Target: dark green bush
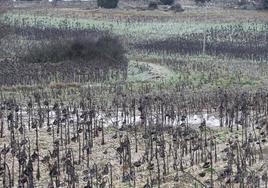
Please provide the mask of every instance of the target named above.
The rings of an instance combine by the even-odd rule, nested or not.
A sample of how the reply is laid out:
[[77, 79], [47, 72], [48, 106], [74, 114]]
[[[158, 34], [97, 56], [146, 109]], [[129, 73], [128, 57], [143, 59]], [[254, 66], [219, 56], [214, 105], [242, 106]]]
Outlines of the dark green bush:
[[268, 9], [268, 0], [264, 0], [263, 5], [264, 9]]
[[183, 12], [184, 10], [181, 5], [182, 4], [177, 3], [173, 5], [170, 7], [170, 11], [171, 10], [175, 12]]
[[161, 3], [165, 5], [170, 5], [174, 4], [174, 0], [160, 0]]
[[58, 40], [54, 40], [33, 46], [22, 59], [23, 62], [32, 63], [59, 63], [67, 61], [75, 62], [82, 61], [90, 63], [99, 62], [105, 62], [112, 66], [117, 66], [120, 64], [126, 64], [125, 54], [125, 50], [118, 39], [109, 35], [104, 35], [100, 36], [98, 40], [93, 40], [92, 38], [83, 36], [84, 37], [64, 38]]
[[201, 5], [203, 5], [205, 3], [211, 1], [209, 0], [194, 0], [196, 4]]
[[148, 8], [149, 10], [153, 10], [158, 9], [158, 4], [156, 2], [152, 1], [150, 3], [149, 1]]
[[116, 8], [118, 4], [119, 0], [97, 0], [98, 6], [99, 7], [111, 9], [112, 8]]

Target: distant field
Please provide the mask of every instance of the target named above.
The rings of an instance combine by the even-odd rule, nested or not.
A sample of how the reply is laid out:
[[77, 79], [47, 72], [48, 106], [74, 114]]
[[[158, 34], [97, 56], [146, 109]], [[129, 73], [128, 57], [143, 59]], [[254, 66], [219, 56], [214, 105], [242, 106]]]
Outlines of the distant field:
[[[212, 9], [208, 11], [208, 17], [205, 16], [204, 10], [200, 9], [188, 11], [176, 14], [171, 12], [155, 11], [130, 11], [128, 12], [121, 10], [109, 13], [109, 11], [102, 10], [94, 11], [77, 10], [77, 9], [72, 10], [66, 9], [60, 10], [49, 9], [47, 10], [43, 10], [17, 11], [7, 14], [2, 18], [8, 23], [19, 25], [29, 26], [52, 27], [88, 28], [93, 28], [112, 31], [111, 32], [128, 37], [134, 40], [155, 39], [167, 38], [178, 35], [193, 33], [201, 33], [205, 30], [209, 30], [211, 28], [219, 28], [238, 25], [243, 27], [245, 30], [249, 30], [253, 27], [259, 31], [263, 28], [265, 17], [265, 12], [245, 14], [245, 12], [235, 12], [236, 10], [226, 12], [222, 9], [220, 13]], [[230, 15], [228, 20], [226, 14]], [[233, 17], [232, 15], [237, 15]]]
[[[133, 81], [162, 79], [181, 80], [185, 79], [180, 67], [175, 69], [172, 76], [154, 76], [147, 72], [141, 74], [137, 72], [135, 67], [153, 63], [158, 65], [161, 61], [162, 70], [174, 69], [174, 67], [162, 62], [170, 59], [176, 67], [175, 61], [187, 60], [191, 62], [207, 62], [208, 68], [213, 61], [220, 66], [216, 71], [222, 75], [221, 78], [213, 81], [204, 81], [214, 85], [222, 84], [226, 85], [239, 84], [260, 84], [266, 82], [266, 76], [258, 76], [252, 72], [257, 69], [250, 69], [244, 72], [241, 79], [237, 77], [237, 71], [229, 67], [241, 67], [245, 63], [249, 66], [254, 67], [251, 62], [265, 62], [266, 60], [248, 58], [246, 59], [241, 59], [239, 54], [235, 59], [232, 54], [242, 53], [233, 51], [239, 47], [232, 46], [238, 43], [245, 44], [249, 50], [253, 44], [258, 48], [262, 47], [265, 55], [265, 38], [268, 26], [266, 18], [267, 13], [260, 11], [248, 11], [229, 9], [213, 8], [209, 8], [206, 16], [204, 8], [191, 8], [181, 13], [175, 13], [171, 11], [166, 11], [154, 10], [156, 11], [124, 10], [119, 9], [113, 10], [107, 10], [103, 9], [93, 10], [86, 10], [75, 8], [57, 8], [39, 9], [30, 8], [15, 10], [6, 14], [2, 18], [3, 22], [13, 25], [24, 27], [32, 26], [42, 28], [83, 29], [88, 29], [105, 30], [115, 34], [121, 38], [127, 49], [128, 56], [131, 60], [143, 62], [137, 65], [129, 67], [129, 80]], [[211, 47], [213, 52], [216, 47], [220, 49], [221, 46], [228, 44], [225, 50], [231, 47], [235, 49], [230, 50], [225, 53], [222, 49], [215, 54], [207, 54], [207, 57], [203, 57], [202, 49], [196, 52], [191, 46], [199, 46], [202, 48], [203, 33], [206, 32], [206, 43], [219, 46]], [[205, 78], [210, 74], [210, 70], [200, 73], [198, 70], [190, 73], [193, 75], [188, 78], [197, 85], [197, 80], [201, 78]], [[179, 42], [183, 45], [182, 49], [186, 48], [186, 52], [181, 54]], [[227, 62], [238, 62], [233, 65], [229, 66]], [[220, 57], [217, 53], [223, 53]], [[163, 53], [163, 49], [168, 51]], [[231, 53], [231, 57], [227, 54]], [[165, 45], [169, 46], [167, 49]], [[129, 64], [133, 64], [133, 61]], [[206, 75], [205, 77], [200, 75]]]

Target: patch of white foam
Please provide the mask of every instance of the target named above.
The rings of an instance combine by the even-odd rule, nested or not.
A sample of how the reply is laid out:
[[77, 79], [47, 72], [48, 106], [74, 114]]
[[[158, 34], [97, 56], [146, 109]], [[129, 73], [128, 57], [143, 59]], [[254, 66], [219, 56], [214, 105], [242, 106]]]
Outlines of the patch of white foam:
[[201, 124], [204, 119], [205, 119], [206, 123], [207, 126], [210, 127], [219, 127], [220, 125], [220, 120], [219, 118], [214, 116], [215, 115], [204, 114], [202, 115], [190, 115], [189, 119], [188, 117], [188, 122], [191, 126], [192, 123], [194, 125]]

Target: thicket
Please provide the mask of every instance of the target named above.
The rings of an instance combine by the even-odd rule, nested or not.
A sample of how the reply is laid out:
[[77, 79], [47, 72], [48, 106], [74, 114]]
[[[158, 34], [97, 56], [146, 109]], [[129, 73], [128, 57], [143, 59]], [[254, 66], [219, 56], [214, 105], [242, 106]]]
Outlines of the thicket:
[[[211, 55], [240, 58], [245, 59], [267, 59], [268, 46], [267, 45], [267, 32], [266, 30], [267, 26], [264, 27], [263, 30], [257, 33], [253, 33], [244, 29], [239, 25], [234, 27], [228, 26], [220, 29], [214, 28], [207, 30], [207, 36], [211, 36], [206, 40], [206, 53]], [[135, 45], [135, 48], [151, 53], [152, 52], [162, 53], [163, 52], [173, 54], [171, 53], [189, 54], [194, 55], [203, 53], [203, 33], [193, 33], [191, 34], [185, 34], [181, 36], [174, 37], [163, 39], [152, 39], [141, 42]], [[253, 29], [255, 27], [252, 25]], [[234, 34], [229, 34], [233, 32]]]
[[148, 9], [153, 10], [158, 9], [158, 4], [156, 2], [152, 1], [150, 1], [148, 5]]
[[264, 0], [264, 4], [263, 2], [264, 6], [264, 9], [268, 9], [268, 0]]
[[196, 4], [202, 5], [205, 4], [205, 3], [211, 1], [209, 0], [194, 0]]
[[17, 51], [12, 52], [16, 56], [9, 60], [4, 60], [0, 62], [1, 66], [0, 76], [2, 80], [0, 84], [6, 85], [23, 84], [27, 85], [54, 82], [75, 82], [100, 81], [113, 79], [126, 78], [127, 72], [128, 62], [125, 56], [125, 51], [119, 39], [115, 36], [106, 31], [90, 30], [78, 30], [64, 29], [48, 28], [42, 29], [30, 27], [22, 28], [13, 27], [12, 30], [12, 34], [17, 37], [27, 39], [25, 44], [21, 44]]
[[118, 4], [119, 0], [98, 0], [97, 3], [99, 7], [108, 8], [116, 8]]
[[29, 51], [22, 59], [24, 62], [33, 63], [58, 63], [64, 61], [74, 61], [81, 60], [90, 63], [95, 60], [108, 60], [110, 64], [121, 63], [124, 61], [124, 48], [117, 39], [107, 35], [108, 36], [102, 36], [98, 39], [96, 41], [89, 37], [83, 37], [65, 38], [58, 40], [45, 41], [41, 44], [37, 44], [32, 48]]
[[174, 0], [160, 0], [161, 3], [165, 5], [170, 5], [174, 4]]

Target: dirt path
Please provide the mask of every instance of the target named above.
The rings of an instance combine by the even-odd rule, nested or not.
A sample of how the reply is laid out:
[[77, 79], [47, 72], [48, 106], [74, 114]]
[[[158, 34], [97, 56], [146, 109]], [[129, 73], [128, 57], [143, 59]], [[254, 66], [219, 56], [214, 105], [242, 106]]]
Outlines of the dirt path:
[[168, 79], [175, 75], [175, 72], [174, 72], [167, 67], [162, 65], [146, 62], [130, 61], [129, 63], [128, 76], [128, 80], [131, 81], [142, 81], [159, 80]]

